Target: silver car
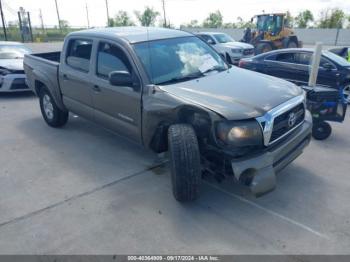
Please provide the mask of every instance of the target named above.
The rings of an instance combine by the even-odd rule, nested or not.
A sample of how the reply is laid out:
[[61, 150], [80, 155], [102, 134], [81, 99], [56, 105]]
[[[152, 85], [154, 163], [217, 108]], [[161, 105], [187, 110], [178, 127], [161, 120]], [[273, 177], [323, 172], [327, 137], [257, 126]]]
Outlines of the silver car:
[[210, 45], [218, 52], [231, 64], [238, 64], [241, 58], [246, 58], [254, 56], [254, 46], [249, 44], [235, 41], [232, 37], [227, 34], [218, 32], [201, 32], [196, 34], [199, 37]]
[[31, 50], [24, 46], [23, 44], [15, 42], [9, 42], [1, 41], [0, 44], [0, 92], [11, 92], [28, 91], [30, 90], [26, 83], [26, 79], [23, 67], [23, 59], [25, 54], [31, 53]]

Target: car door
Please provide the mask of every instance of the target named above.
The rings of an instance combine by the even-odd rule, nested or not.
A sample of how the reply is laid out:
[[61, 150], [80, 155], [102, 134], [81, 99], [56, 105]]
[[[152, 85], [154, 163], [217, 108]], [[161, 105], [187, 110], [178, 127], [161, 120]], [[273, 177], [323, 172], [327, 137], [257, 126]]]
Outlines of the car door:
[[325, 86], [337, 88], [339, 84], [339, 81], [340, 73], [334, 63], [330, 60], [324, 57], [321, 57], [320, 63], [319, 72], [317, 80], [317, 84], [325, 85]]
[[[131, 58], [126, 50], [119, 45], [113, 42], [103, 41], [99, 41], [96, 52], [95, 60], [95, 72], [92, 83], [93, 87], [93, 95], [94, 113], [95, 121], [100, 123], [106, 127], [135, 141], [141, 142], [141, 88], [140, 79]], [[133, 77], [134, 87], [124, 86], [114, 86], [110, 84], [108, 74], [114, 71], [122, 71], [130, 73]]]
[[293, 82], [297, 81], [298, 79], [296, 76], [296, 72], [298, 72], [302, 70], [298, 64], [297, 63], [296, 58], [297, 56], [295, 52], [284, 52], [275, 54], [267, 56], [266, 56], [264, 61], [265, 65], [265, 70], [264, 68], [265, 73], [274, 76]]
[[[333, 87], [337, 87], [338, 70], [337, 69], [335, 65], [328, 59], [322, 56], [320, 62], [318, 74], [317, 79], [317, 84], [323, 86]], [[304, 81], [306, 85], [308, 83], [311, 70], [312, 59], [313, 53], [311, 52], [300, 52], [297, 57], [297, 61], [300, 65], [300, 67], [305, 69], [299, 71], [298, 73], [298, 77]]]
[[93, 40], [82, 38], [73, 38], [66, 41], [66, 45], [63, 50], [65, 50], [62, 54], [64, 58], [61, 63], [59, 69], [59, 81], [64, 103], [69, 110], [88, 119], [93, 119], [92, 91], [89, 85], [90, 80], [89, 76], [91, 61], [91, 55]]

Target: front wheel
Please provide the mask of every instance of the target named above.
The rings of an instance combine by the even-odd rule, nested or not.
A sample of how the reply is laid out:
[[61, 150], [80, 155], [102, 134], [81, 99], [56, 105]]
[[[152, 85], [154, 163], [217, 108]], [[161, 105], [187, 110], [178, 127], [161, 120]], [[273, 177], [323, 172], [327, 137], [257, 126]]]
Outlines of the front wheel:
[[268, 52], [273, 50], [272, 49], [272, 48], [270, 44], [266, 43], [259, 43], [256, 48], [256, 54], [260, 54]]
[[44, 88], [40, 91], [39, 95], [40, 107], [42, 115], [45, 121], [49, 126], [54, 127], [61, 127], [65, 125], [67, 123], [68, 119], [68, 115], [69, 113], [60, 109], [55, 102], [50, 92], [45, 88]]
[[193, 201], [199, 197], [199, 192], [201, 181], [201, 176], [200, 155], [197, 137], [194, 130], [190, 125], [180, 124], [169, 126], [168, 135], [168, 141], [171, 170], [171, 174], [173, 193], [176, 200], [180, 202], [186, 202]]
[[343, 93], [344, 97], [348, 104], [350, 104], [350, 83], [346, 83], [345, 87], [344, 85]]
[[330, 124], [326, 122], [315, 122], [313, 126], [312, 132], [312, 136], [317, 140], [324, 140], [328, 138], [331, 134], [332, 133], [332, 129]]

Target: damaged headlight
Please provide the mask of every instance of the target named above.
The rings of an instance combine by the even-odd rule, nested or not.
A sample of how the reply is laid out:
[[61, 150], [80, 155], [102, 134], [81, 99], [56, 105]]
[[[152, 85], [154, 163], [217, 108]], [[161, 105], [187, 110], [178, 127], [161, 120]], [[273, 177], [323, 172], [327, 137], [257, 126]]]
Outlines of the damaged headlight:
[[259, 124], [256, 120], [243, 120], [241, 121], [228, 121], [219, 123], [216, 128], [216, 134], [219, 139], [225, 144], [236, 147], [253, 146], [258, 146], [263, 145], [263, 137], [262, 130]]

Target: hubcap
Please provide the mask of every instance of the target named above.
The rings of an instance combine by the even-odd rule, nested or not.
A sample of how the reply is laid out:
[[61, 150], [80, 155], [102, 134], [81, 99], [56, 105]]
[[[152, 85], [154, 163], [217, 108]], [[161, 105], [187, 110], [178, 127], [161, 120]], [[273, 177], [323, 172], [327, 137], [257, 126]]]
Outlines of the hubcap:
[[54, 116], [53, 109], [54, 111], [53, 106], [51, 100], [51, 99], [46, 93], [43, 97], [43, 106], [45, 114], [48, 119], [52, 120]]
[[347, 102], [350, 103], [350, 84], [349, 84], [345, 86], [343, 92], [344, 97]]

